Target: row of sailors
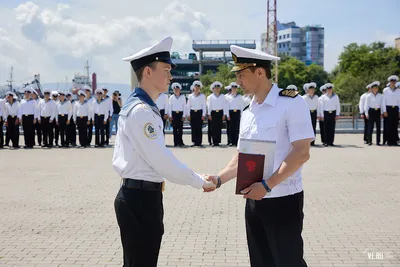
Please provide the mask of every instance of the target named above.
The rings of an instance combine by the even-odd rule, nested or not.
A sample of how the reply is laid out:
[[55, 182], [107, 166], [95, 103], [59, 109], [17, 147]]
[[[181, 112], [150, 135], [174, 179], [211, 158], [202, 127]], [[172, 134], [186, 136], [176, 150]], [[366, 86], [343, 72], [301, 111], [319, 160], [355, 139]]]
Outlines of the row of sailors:
[[[44, 95], [44, 99], [40, 99], [37, 94], [36, 90], [29, 88], [25, 88], [24, 97], [19, 103], [14, 92], [7, 92], [7, 99], [0, 100], [0, 125], [5, 124], [7, 129], [6, 138], [6, 145], [11, 141], [14, 148], [19, 148], [19, 125], [22, 125], [24, 133], [25, 148], [32, 148], [35, 144], [35, 130], [38, 134], [38, 142], [40, 146], [43, 143], [42, 147], [53, 147], [53, 139], [55, 135], [56, 146], [58, 146], [58, 137], [60, 134], [61, 140], [61, 146], [66, 148], [70, 144], [76, 147], [76, 125], [79, 133], [79, 142], [82, 148], [91, 144], [92, 134], [93, 123], [95, 126], [95, 146], [101, 146], [108, 145], [109, 139], [108, 127], [109, 120], [113, 113], [113, 108], [111, 98], [107, 96], [106, 92], [109, 91], [105, 88], [100, 88], [95, 91], [96, 97], [90, 96], [91, 88], [86, 86], [84, 91], [78, 91], [79, 101], [72, 100], [72, 93], [51, 91], [47, 89], [43, 90]], [[0, 137], [0, 148], [4, 145], [3, 131], [1, 126]], [[53, 99], [49, 98], [52, 94]]]
[[364, 120], [364, 134], [363, 138], [365, 144], [372, 145], [372, 132], [373, 134], [374, 124], [376, 128], [376, 144], [380, 146], [381, 126], [381, 121], [382, 117], [384, 121], [383, 141], [383, 145], [387, 143], [390, 146], [398, 146], [399, 138], [399, 134], [398, 129], [400, 113], [400, 87], [399, 76], [393, 75], [387, 78], [389, 82], [383, 90], [382, 94], [379, 92], [380, 82], [376, 81], [366, 86], [367, 92], [361, 95], [359, 103], [359, 111], [361, 116]]
[[234, 82], [225, 87], [228, 93], [224, 95], [220, 93], [223, 86], [221, 82], [217, 81], [212, 83], [210, 87], [212, 93], [207, 97], [200, 92], [204, 85], [199, 81], [194, 81], [191, 87], [192, 92], [187, 98], [181, 94], [182, 85], [174, 82], [171, 86], [174, 92], [169, 98], [167, 94], [160, 94], [156, 101], [164, 122], [164, 128], [167, 118], [172, 122], [174, 141], [174, 146], [185, 146], [182, 139], [183, 131], [183, 123], [185, 119], [189, 120], [191, 127], [192, 146], [202, 146], [202, 128], [203, 122], [207, 117], [208, 125], [208, 141], [211, 146], [219, 146], [221, 142], [222, 122], [227, 121], [227, 129], [228, 145], [237, 145], [241, 113], [246, 105], [251, 100], [250, 96], [243, 96], [237, 93], [239, 86]]

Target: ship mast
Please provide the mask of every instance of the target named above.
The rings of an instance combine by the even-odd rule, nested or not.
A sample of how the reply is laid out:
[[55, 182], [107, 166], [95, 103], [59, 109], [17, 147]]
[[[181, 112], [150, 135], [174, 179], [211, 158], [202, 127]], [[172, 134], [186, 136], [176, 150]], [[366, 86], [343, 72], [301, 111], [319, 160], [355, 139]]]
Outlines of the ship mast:
[[8, 81], [7, 79], [8, 86], [10, 91], [13, 92], [13, 85], [12, 87], [13, 79], [13, 66], [11, 66], [10, 75], [10, 77]]
[[89, 65], [89, 61], [87, 60], [85, 65], [86, 75], [87, 77], [88, 85], [91, 86], [90, 77], [89, 71], [90, 67]]

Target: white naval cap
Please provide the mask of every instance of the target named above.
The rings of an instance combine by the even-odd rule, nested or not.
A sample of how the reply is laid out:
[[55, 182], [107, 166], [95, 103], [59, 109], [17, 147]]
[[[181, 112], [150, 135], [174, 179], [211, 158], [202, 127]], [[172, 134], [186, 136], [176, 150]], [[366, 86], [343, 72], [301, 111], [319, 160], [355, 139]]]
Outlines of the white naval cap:
[[64, 91], [60, 91], [59, 93], [60, 97], [61, 95], [65, 96], [66, 94], [66, 92]]
[[200, 86], [200, 88], [203, 88], [203, 85], [201, 81], [197, 80], [198, 81], [194, 81], [192, 85], [195, 86]]
[[229, 85], [224, 87], [226, 88], [225, 89], [228, 91], [232, 90], [231, 89], [231, 86]]
[[98, 88], [95, 90], [95, 94], [99, 93], [104, 94], [104, 90], [100, 88]]
[[374, 82], [370, 84], [370, 86], [371, 88], [376, 86], [377, 87], [381, 86], [380, 85], [380, 82], [378, 81], [374, 81]]
[[326, 84], [325, 84], [321, 86], [320, 89], [321, 93], [323, 90], [326, 90]]
[[288, 88], [285, 89], [296, 90], [297, 91], [298, 90], [296, 86], [292, 84], [286, 87]]
[[172, 84], [171, 87], [172, 89], [179, 88], [181, 90], [182, 88], [181, 84], [177, 82], [176, 82]]
[[233, 87], [240, 88], [240, 87], [236, 82], [232, 82], [228, 85], [231, 87]]
[[400, 82], [397, 82], [395, 86], [398, 88], [400, 88]]
[[190, 90], [193, 91], [194, 90], [194, 86], [193, 83], [190, 87]]
[[43, 90], [43, 93], [46, 94], [46, 93], [50, 94], [51, 92], [51, 90], [47, 88]]
[[389, 87], [390, 85], [390, 83], [387, 83], [386, 87]]
[[325, 83], [325, 88], [328, 89], [333, 89], [334, 87], [335, 86], [331, 83], [327, 83], [326, 85]]
[[259, 50], [253, 49], [244, 48], [236, 45], [231, 45], [230, 48], [235, 65], [232, 69], [233, 72], [238, 71], [245, 69], [249, 67], [266, 67], [271, 68], [271, 60], [280, 60], [280, 58], [275, 56], [270, 55]]
[[79, 90], [78, 92], [78, 96], [80, 96], [81, 95], [86, 97], [86, 93], [82, 90]]
[[156, 61], [163, 62], [171, 65], [172, 69], [177, 66], [172, 62], [170, 55], [170, 51], [173, 43], [173, 37], [167, 37], [153, 45], [149, 47], [143, 49], [133, 55], [124, 58], [121, 60], [130, 62], [132, 67], [135, 72], [146, 65]]
[[51, 94], [53, 96], [58, 96], [59, 95], [57, 91], [52, 91]]
[[366, 89], [370, 89], [371, 87], [371, 83], [367, 85], [366, 88]]
[[34, 89], [32, 89], [32, 93], [34, 93], [37, 97], [38, 95], [38, 94], [36, 90]]
[[28, 93], [33, 93], [33, 91], [31, 87], [26, 87], [24, 90], [25, 93], [30, 92]]
[[70, 92], [66, 92], [66, 96], [72, 96], [72, 93]]
[[92, 88], [90, 86], [86, 85], [82, 88], [86, 91], [92, 91]]
[[314, 82], [310, 82], [312, 83], [307, 83], [307, 90], [311, 88], [315, 88], [313, 89], [317, 88], [317, 84]]
[[10, 91], [5, 94], [8, 96], [13, 96], [11, 97], [16, 98], [17, 97], [15, 93]]
[[303, 85], [303, 90], [306, 91], [308, 90], [308, 83], [307, 83]]
[[222, 88], [222, 86], [223, 86], [221, 82], [217, 81], [213, 82], [210, 86], [211, 91], [212, 90], [216, 87]]
[[399, 79], [399, 77], [395, 75], [393, 75], [389, 77], [388, 80], [389, 82], [393, 80], [397, 82]]
[[103, 91], [107, 91], [108, 93], [108, 87], [104, 85], [99, 88], [103, 90]]

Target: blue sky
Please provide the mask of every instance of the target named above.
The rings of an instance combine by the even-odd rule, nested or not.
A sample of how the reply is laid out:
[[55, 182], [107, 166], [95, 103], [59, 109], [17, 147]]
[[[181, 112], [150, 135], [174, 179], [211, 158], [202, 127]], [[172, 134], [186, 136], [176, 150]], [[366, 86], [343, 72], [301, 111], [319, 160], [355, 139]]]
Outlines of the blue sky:
[[[0, 86], [6, 78], [10, 64], [14, 65], [18, 79], [29, 77], [36, 72], [42, 72], [45, 80], [53, 82], [65, 80], [66, 75], [71, 77], [74, 72], [83, 70], [84, 60], [89, 59], [93, 68], [106, 82], [124, 82], [129, 79], [129, 70], [120, 59], [168, 35], [173, 36], [175, 40], [173, 50], [183, 53], [192, 52], [191, 39], [254, 39], [260, 42], [260, 34], [266, 30], [267, 0], [250, 0], [246, 3], [242, 0], [219, 1], [213, 0], [187, 0], [175, 1], [155, 0], [143, 2], [139, 6], [135, 0], [45, 0], [28, 1], [16, 0], [0, 0], [0, 15], [6, 23], [0, 24]], [[365, 43], [376, 41], [384, 41], [393, 47], [395, 37], [400, 37], [400, 0], [383, 0], [379, 2], [370, 0], [277, 0], [278, 20], [283, 23], [294, 21], [300, 26], [319, 24], [325, 28], [325, 70], [330, 71], [337, 63], [337, 59], [344, 46], [352, 42]], [[35, 62], [34, 67], [22, 61], [26, 59]], [[116, 68], [126, 68], [126, 72], [115, 72]], [[69, 6], [57, 6], [60, 2]]]

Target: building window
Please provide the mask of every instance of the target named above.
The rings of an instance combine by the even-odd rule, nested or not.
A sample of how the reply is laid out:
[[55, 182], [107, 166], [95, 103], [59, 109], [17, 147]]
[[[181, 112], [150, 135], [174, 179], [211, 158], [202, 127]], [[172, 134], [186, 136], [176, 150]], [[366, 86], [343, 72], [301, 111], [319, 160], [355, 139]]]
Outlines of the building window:
[[290, 34], [287, 34], [287, 38], [291, 37], [290, 36]]
[[279, 48], [281, 48], [281, 43], [279, 43]]
[[280, 41], [282, 38], [282, 36], [279, 36]]

